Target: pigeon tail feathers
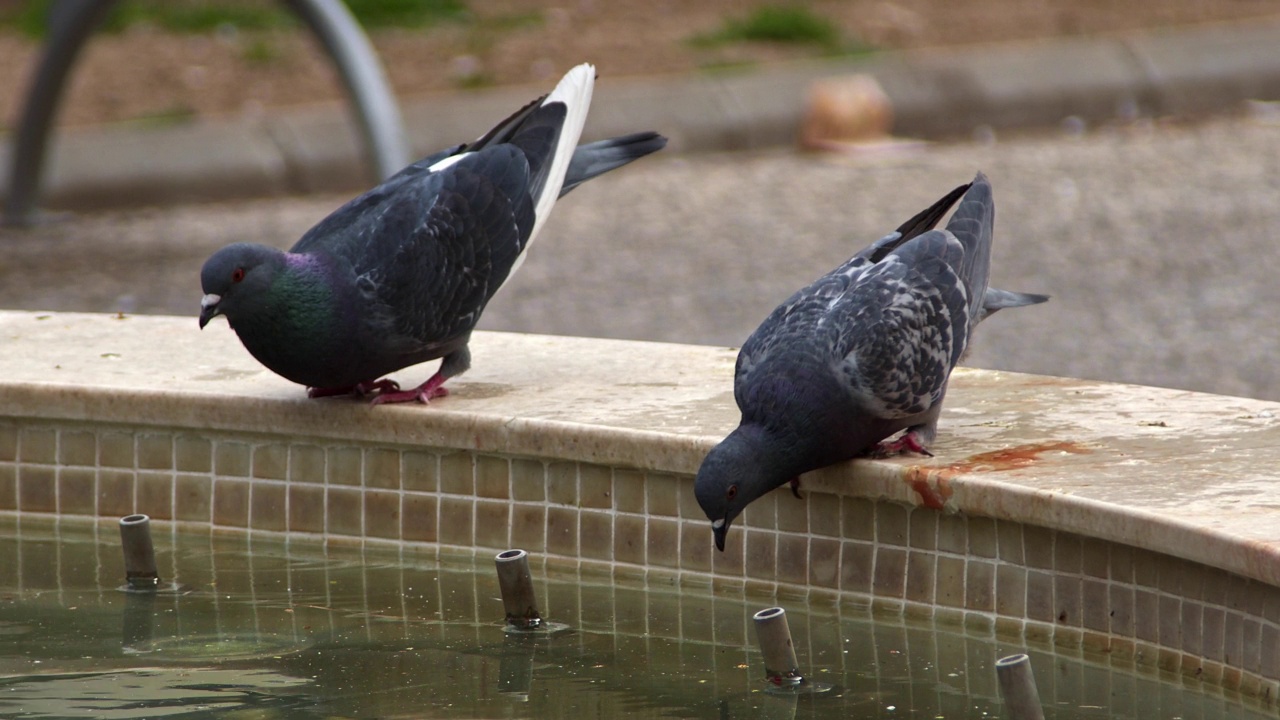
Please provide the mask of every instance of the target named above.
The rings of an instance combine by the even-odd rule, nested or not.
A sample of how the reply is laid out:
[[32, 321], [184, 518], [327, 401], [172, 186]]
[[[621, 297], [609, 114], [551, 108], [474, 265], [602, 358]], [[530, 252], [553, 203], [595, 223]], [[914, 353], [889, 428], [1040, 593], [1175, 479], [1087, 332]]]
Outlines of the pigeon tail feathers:
[[945, 229], [955, 236], [964, 247], [964, 257], [957, 271], [969, 296], [969, 317], [975, 319], [979, 317], [986, 294], [988, 283], [994, 219], [994, 204], [992, 188], [985, 175], [979, 171]]
[[654, 132], [641, 132], [581, 145], [575, 151], [566, 173], [564, 183], [560, 191], [561, 198], [582, 183], [661, 149], [667, 145], [667, 138]]
[[980, 322], [1001, 309], [1028, 306], [1047, 302], [1051, 297], [1043, 294], [1024, 293], [1009, 291], [989, 287], [986, 291], [981, 309], [976, 322]]

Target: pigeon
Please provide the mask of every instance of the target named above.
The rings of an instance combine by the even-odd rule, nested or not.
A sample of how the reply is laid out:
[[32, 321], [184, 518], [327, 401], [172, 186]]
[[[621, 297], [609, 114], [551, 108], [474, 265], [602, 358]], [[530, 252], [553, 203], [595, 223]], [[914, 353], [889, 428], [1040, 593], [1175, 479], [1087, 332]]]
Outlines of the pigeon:
[[[666, 137], [647, 131], [578, 146], [592, 94], [596, 70], [584, 63], [568, 72], [551, 93], [525, 106], [471, 144], [449, 148], [410, 165], [375, 188], [347, 203], [309, 230], [288, 252], [257, 244], [236, 243], [215, 252], [202, 267], [201, 329], [218, 314], [225, 317], [248, 351], [268, 369], [307, 388], [309, 397], [374, 394], [373, 403], [418, 401], [424, 403], [448, 393], [442, 383], [470, 368], [469, 338], [489, 300], [520, 265], [558, 198], [583, 182], [665, 147]], [[385, 375], [415, 364], [442, 358], [438, 371], [416, 389], [403, 391]]]
[[[716, 547], [722, 552], [730, 525], [749, 503], [790, 481], [795, 493], [802, 473], [873, 452], [888, 455], [910, 451], [929, 455], [950, 373], [964, 355], [975, 325], [998, 310], [1045, 302], [1048, 296], [1006, 291], [987, 287], [995, 206], [990, 183], [980, 172], [972, 183], [961, 186], [778, 306], [741, 347], [735, 367], [734, 396], [742, 415], [739, 426], [708, 453], [696, 476], [695, 495], [711, 522]], [[958, 199], [959, 205], [943, 231], [932, 229]], [[885, 440], [905, 429], [895, 441]]]

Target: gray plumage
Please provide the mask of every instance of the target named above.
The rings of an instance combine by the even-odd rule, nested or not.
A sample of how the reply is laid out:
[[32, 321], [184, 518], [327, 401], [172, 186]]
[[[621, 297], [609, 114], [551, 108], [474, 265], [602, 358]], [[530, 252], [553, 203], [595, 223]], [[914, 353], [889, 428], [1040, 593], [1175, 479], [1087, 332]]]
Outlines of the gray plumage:
[[[753, 500], [809, 471], [878, 449], [885, 452], [924, 451], [933, 440], [950, 373], [964, 355], [976, 324], [1000, 309], [1044, 302], [1048, 297], [988, 288], [994, 209], [991, 185], [980, 173], [972, 183], [956, 189], [891, 233], [794, 295], [772, 312], [742, 346], [736, 365], [734, 391], [742, 416], [739, 427], [709, 453], [696, 476], [695, 491], [700, 505], [712, 521], [717, 547], [722, 550], [730, 523]], [[944, 230], [932, 229], [959, 197], [964, 196]], [[907, 431], [897, 442], [879, 444], [902, 429]]]
[[[517, 267], [557, 199], [581, 183], [664, 147], [667, 140], [656, 133], [641, 133], [577, 146], [591, 96], [594, 68], [583, 64], [568, 73], [552, 93], [522, 108], [473, 143], [450, 148], [412, 164], [377, 187], [347, 203], [307, 232], [287, 253], [263, 245], [235, 244], [218, 251], [203, 265], [201, 328], [215, 315], [224, 315], [250, 353], [273, 372], [308, 387], [311, 396], [380, 391], [374, 402], [423, 401], [445, 394], [443, 382], [470, 367], [469, 338], [488, 302]], [[401, 392], [395, 382], [378, 379], [405, 367], [443, 357], [439, 371], [416, 390]]]

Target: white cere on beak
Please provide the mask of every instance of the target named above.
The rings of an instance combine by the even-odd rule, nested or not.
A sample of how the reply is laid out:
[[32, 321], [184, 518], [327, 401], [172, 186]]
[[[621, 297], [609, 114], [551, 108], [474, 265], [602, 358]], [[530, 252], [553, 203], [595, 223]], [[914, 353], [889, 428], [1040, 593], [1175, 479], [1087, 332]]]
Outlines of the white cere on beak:
[[203, 296], [201, 300], [201, 308], [206, 309], [211, 306], [216, 305], [221, 299], [220, 295], [211, 293]]
[[713, 529], [717, 530], [724, 526], [725, 521], [722, 517], [721, 519], [717, 519], [712, 522]]

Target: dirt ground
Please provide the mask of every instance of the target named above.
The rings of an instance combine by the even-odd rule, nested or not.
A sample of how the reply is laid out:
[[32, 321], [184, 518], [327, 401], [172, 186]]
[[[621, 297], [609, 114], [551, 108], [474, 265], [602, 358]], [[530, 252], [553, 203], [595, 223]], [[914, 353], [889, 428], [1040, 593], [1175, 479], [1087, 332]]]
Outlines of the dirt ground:
[[[472, 21], [442, 24], [425, 30], [380, 30], [372, 36], [400, 98], [480, 84], [544, 83], [580, 61], [594, 61], [603, 77], [686, 72], [729, 65], [773, 62], [820, 53], [819, 47], [736, 42], [712, 47], [694, 46], [690, 38], [719, 30], [727, 18], [742, 18], [759, 3], [740, 0], [647, 0], [641, 3], [606, 0], [474, 0]], [[170, 122], [202, 116], [258, 114], [277, 107], [337, 100], [341, 90], [327, 61], [302, 31], [221, 32], [205, 35], [171, 35], [152, 27], [136, 26], [120, 34], [95, 36], [75, 74], [60, 120], [71, 125], [125, 121]], [[836, 23], [846, 43], [884, 49], [919, 48], [1085, 34], [1114, 33], [1187, 24], [1280, 15], [1277, 0], [1162, 0], [1158, 2], [1118, 2], [1114, 0], [813, 0], [801, 4]], [[39, 44], [10, 31], [0, 32], [0, 123], [13, 127], [19, 101], [38, 56]]]

